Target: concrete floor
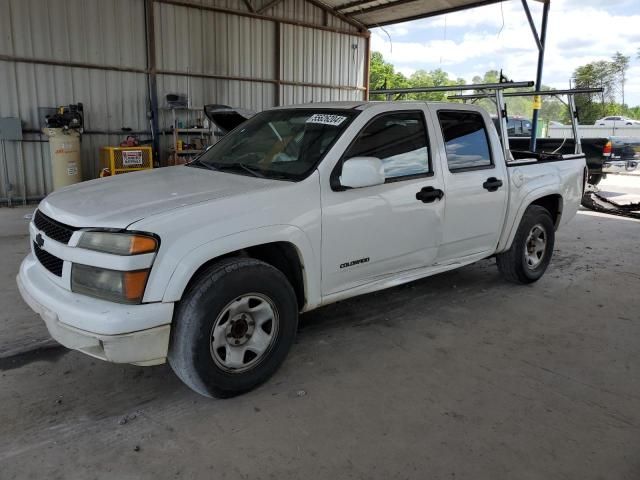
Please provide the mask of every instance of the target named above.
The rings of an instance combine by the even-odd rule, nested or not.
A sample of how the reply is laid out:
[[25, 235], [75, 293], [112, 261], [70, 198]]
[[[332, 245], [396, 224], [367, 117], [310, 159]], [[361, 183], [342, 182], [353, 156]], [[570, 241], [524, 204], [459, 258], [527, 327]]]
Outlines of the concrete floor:
[[40, 320], [20, 301], [13, 282], [18, 263], [27, 248], [25, 209], [0, 210], [1, 236], [0, 395], [0, 478], [96, 479], [233, 478], [299, 479], [303, 478], [518, 479], [639, 479], [640, 475], [640, 221], [582, 211], [557, 237], [556, 252], [548, 273], [536, 285], [520, 286], [504, 283], [491, 260], [380, 293], [342, 302], [304, 316], [298, 340], [282, 369], [266, 385], [244, 396], [224, 401], [201, 398], [180, 383], [167, 366], [146, 368], [108, 364], [51, 344]]

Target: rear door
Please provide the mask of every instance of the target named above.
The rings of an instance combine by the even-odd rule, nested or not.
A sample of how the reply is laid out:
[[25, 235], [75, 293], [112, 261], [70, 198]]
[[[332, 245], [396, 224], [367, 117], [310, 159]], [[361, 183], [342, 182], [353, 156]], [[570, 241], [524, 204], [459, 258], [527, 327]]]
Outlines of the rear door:
[[434, 170], [432, 141], [428, 136], [426, 107], [389, 109], [351, 126], [360, 130], [332, 170], [332, 178], [339, 176], [341, 163], [349, 158], [367, 156], [381, 159], [385, 168], [386, 184], [341, 190], [327, 181], [322, 183], [322, 273], [323, 295], [328, 295], [380, 280], [400, 272], [432, 264], [435, 260], [441, 236], [444, 200], [440, 198], [443, 186], [441, 173]]
[[438, 136], [445, 148], [441, 149], [446, 202], [443, 226], [442, 242], [438, 254], [438, 263], [449, 261], [475, 255], [495, 253], [506, 212], [508, 181], [499, 142], [494, 132], [492, 137], [486, 123], [490, 118], [477, 111], [460, 108], [441, 108], [434, 113], [434, 120], [439, 125]]

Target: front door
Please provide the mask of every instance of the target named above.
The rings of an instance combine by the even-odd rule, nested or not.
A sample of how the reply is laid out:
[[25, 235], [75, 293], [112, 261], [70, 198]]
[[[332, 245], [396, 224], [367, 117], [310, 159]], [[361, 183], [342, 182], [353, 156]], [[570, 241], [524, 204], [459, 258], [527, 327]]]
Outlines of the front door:
[[441, 235], [441, 223], [444, 201], [433, 196], [419, 194], [424, 188], [426, 192], [443, 189], [442, 178], [433, 168], [431, 145], [428, 139], [424, 109], [384, 113], [374, 117], [365, 125], [356, 139], [346, 151], [336, 168], [340, 168], [341, 162], [349, 158], [366, 156], [381, 158], [385, 171], [386, 183], [375, 186], [342, 190], [323, 186], [322, 201], [322, 283], [323, 295], [328, 295], [383, 279], [398, 272], [431, 264], [435, 259]]
[[496, 164], [496, 159], [500, 158], [498, 139], [494, 140], [493, 151], [485, 120], [480, 112], [458, 109], [441, 109], [436, 112], [434, 120], [438, 122], [445, 148], [443, 162], [443, 174], [446, 193], [445, 219], [443, 226], [442, 244], [438, 254], [438, 264], [470, 256], [494, 253], [500, 237], [506, 211], [508, 183], [505, 164]]

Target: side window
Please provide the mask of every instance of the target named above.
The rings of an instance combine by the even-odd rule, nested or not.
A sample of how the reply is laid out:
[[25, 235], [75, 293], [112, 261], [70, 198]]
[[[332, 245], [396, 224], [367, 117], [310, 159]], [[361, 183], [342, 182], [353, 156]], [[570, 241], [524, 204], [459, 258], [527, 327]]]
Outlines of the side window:
[[439, 111], [438, 116], [445, 144], [448, 165], [450, 172], [461, 171], [472, 169], [491, 168], [493, 164], [490, 152], [488, 136], [482, 115], [476, 112], [462, 111]]
[[421, 111], [384, 114], [376, 118], [361, 131], [357, 138], [344, 155], [344, 159], [361, 156], [377, 157], [383, 161], [386, 179], [430, 173], [430, 167], [426, 125]]

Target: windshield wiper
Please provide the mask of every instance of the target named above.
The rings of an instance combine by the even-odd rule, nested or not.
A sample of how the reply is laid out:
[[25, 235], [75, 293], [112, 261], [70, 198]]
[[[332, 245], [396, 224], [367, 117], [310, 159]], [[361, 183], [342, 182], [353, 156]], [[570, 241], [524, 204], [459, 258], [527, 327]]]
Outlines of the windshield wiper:
[[249, 173], [253, 176], [260, 178], [266, 178], [264, 174], [257, 169], [240, 162], [233, 162], [235, 163], [224, 164], [218, 163], [214, 164], [214, 168], [221, 171], [228, 170], [236, 170], [240, 169], [245, 171]]

